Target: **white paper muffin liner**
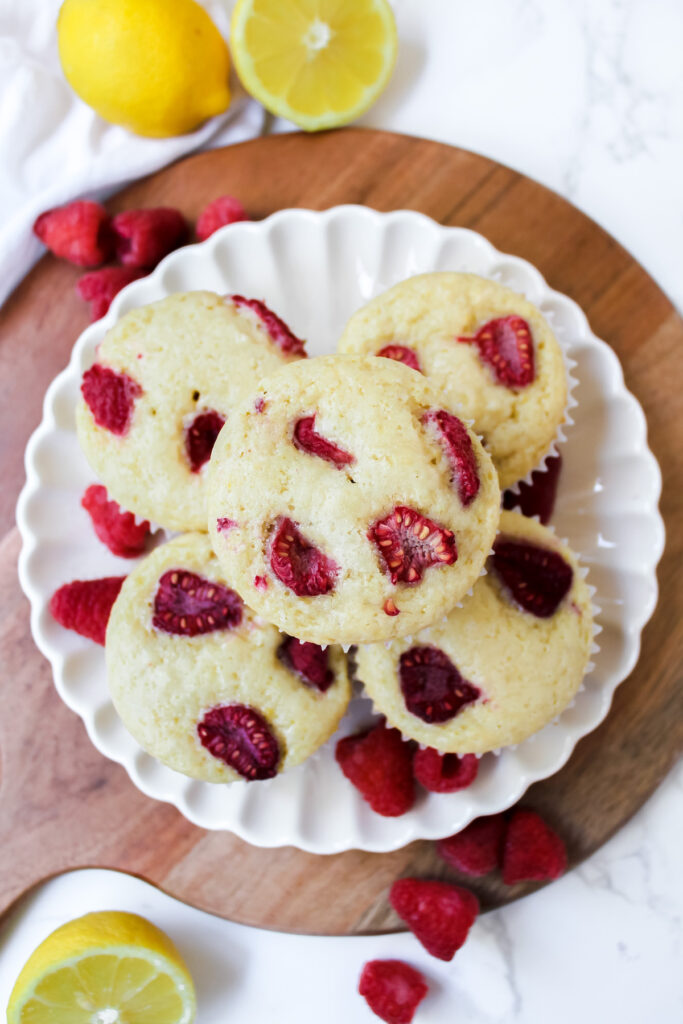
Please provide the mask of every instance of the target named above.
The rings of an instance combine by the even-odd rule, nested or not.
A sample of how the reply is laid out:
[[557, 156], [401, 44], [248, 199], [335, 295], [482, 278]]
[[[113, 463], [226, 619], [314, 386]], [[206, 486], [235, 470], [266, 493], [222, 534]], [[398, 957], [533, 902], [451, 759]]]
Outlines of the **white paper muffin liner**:
[[[575, 424], [573, 410], [577, 408], [579, 403], [574, 393], [579, 382], [573, 371], [577, 368], [577, 362], [569, 355], [560, 338], [558, 338], [565, 370], [567, 389], [567, 398], [564, 410], [563, 418], [556, 431], [555, 436], [539, 463], [529, 470], [525, 476], [502, 491], [502, 496], [507, 490], [519, 497], [520, 493], [519, 487], [522, 483], [531, 486], [532, 482], [532, 474], [537, 471], [543, 471], [547, 469], [547, 461], [550, 457], [561, 455], [561, 446], [567, 442], [566, 430]], [[540, 310], [554, 331], [553, 321], [555, 318], [552, 310], [544, 312]]]

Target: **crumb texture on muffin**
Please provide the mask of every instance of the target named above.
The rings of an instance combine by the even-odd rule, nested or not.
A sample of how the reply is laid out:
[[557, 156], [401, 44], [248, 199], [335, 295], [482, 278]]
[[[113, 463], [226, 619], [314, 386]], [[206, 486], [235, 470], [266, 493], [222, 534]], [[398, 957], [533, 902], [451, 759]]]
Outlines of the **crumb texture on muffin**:
[[237, 402], [265, 375], [300, 357], [297, 351], [288, 352], [268, 334], [267, 326], [250, 310], [211, 292], [180, 293], [127, 313], [106, 335], [98, 349], [95, 364], [84, 375], [83, 394], [78, 403], [76, 417], [79, 440], [88, 461], [109, 492], [126, 509], [172, 530], [206, 530], [206, 469], [215, 438]]
[[[474, 274], [439, 272], [413, 276], [382, 293], [356, 312], [347, 323], [339, 343], [339, 352], [374, 355], [382, 354], [416, 368], [433, 383], [442, 388], [450, 403], [465, 417], [474, 419], [474, 429], [484, 438], [498, 472], [501, 488], [509, 487], [541, 462], [563, 421], [567, 397], [567, 382], [561, 349], [547, 321], [533, 304], [505, 286]], [[487, 345], [479, 332], [491, 323], [499, 325]]]
[[[388, 649], [378, 643], [357, 649], [356, 672], [379, 711], [406, 736], [437, 750], [479, 754], [523, 741], [553, 719], [570, 703], [583, 681], [593, 636], [591, 596], [574, 554], [545, 527], [515, 512], [503, 512], [494, 552], [501, 542], [516, 546], [515, 574], [507, 573], [507, 583], [495, 567], [495, 554], [489, 559], [487, 575], [478, 580], [471, 595], [443, 621], [409, 639], [398, 640]], [[516, 601], [515, 594], [536, 611], [528, 611]]]
[[[295, 649], [275, 627], [264, 622], [242, 603], [219, 565], [206, 534], [186, 534], [156, 549], [127, 577], [110, 616], [105, 645], [108, 683], [113, 702], [127, 729], [147, 752], [172, 768], [194, 778], [214, 782], [230, 782], [242, 778], [263, 778], [301, 763], [333, 734], [351, 698], [344, 653], [333, 646], [325, 652]], [[254, 750], [260, 741], [265, 748], [267, 772], [254, 767]], [[219, 755], [227, 752], [240, 771]]]
[[234, 412], [214, 447], [209, 470], [209, 530], [217, 556], [241, 596], [263, 616], [296, 637], [318, 643], [357, 643], [404, 635], [434, 622], [463, 597], [479, 575], [491, 547], [500, 513], [500, 494], [494, 465], [474, 434], [461, 423], [426, 379], [393, 360], [335, 355], [290, 365], [266, 380]]

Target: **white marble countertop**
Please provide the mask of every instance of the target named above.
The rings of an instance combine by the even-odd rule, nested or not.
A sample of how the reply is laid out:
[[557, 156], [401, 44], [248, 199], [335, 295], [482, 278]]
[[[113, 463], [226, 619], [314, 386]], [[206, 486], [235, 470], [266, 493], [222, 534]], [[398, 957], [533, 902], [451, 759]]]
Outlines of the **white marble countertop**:
[[[373, 957], [403, 957], [424, 971], [433, 989], [415, 1019], [426, 1024], [503, 1024], [508, 1021], [600, 1024], [604, 1022], [673, 1024], [683, 1019], [682, 925], [683, 765], [678, 766], [636, 817], [582, 867], [532, 897], [480, 919], [451, 965], [429, 958], [410, 935], [325, 940], [258, 931], [219, 920], [169, 899], [142, 882], [109, 872], [77, 872], [46, 884], [9, 919], [0, 933], [0, 1005], [4, 1005], [16, 974], [31, 949], [55, 926], [86, 910], [116, 907], [144, 913], [169, 932], [188, 959], [199, 989], [199, 1024], [295, 1024], [376, 1021], [354, 991], [363, 961]], [[628, 247], [683, 310], [683, 204], [679, 195], [683, 178], [683, 5], [677, 0], [468, 0], [395, 0], [401, 48], [396, 74], [385, 94], [361, 123], [429, 137], [484, 153], [533, 177], [570, 199]]]
[[84, 871], [67, 874], [41, 887], [0, 930], [0, 1004], [4, 1003], [20, 967], [37, 943], [62, 922], [91, 910], [116, 908], [143, 914], [169, 933], [185, 956], [196, 983], [199, 1003], [198, 1024], [371, 1024], [378, 1022], [355, 991], [362, 963], [374, 957], [406, 959], [425, 974], [431, 991], [416, 1015], [415, 1024], [547, 1024], [678, 1024], [683, 1018], [681, 918], [683, 911], [680, 844], [683, 769], [681, 765], [632, 821], [582, 867], [530, 897], [478, 920], [450, 965], [430, 957], [409, 933], [375, 937], [331, 938], [286, 935], [234, 925], [181, 904], [139, 880], [114, 872]]
[[362, 121], [368, 125], [428, 137], [476, 151], [517, 169], [562, 194], [605, 228], [643, 264], [682, 311], [683, 307], [683, 86], [683, 4], [678, 0], [477, 0], [394, 0], [402, 45], [394, 81]]

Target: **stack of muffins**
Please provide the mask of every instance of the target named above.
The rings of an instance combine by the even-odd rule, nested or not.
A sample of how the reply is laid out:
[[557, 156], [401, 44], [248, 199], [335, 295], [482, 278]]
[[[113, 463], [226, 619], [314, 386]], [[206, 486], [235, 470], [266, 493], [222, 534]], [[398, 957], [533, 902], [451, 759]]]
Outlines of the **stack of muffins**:
[[593, 635], [590, 593], [574, 554], [538, 521], [501, 509], [501, 490], [524, 478], [550, 451], [566, 414], [567, 380], [560, 347], [545, 319], [525, 298], [493, 282], [470, 274], [436, 273], [410, 278], [371, 301], [349, 320], [334, 356], [307, 359], [304, 344], [260, 300], [198, 292], [176, 295], [125, 315], [106, 336], [84, 377], [77, 417], [79, 439], [91, 465], [119, 505], [178, 535], [155, 548], [126, 579], [111, 613], [106, 638], [107, 681], [118, 713], [141, 747], [175, 770], [209, 782], [266, 779], [305, 760], [334, 733], [353, 692], [346, 653], [377, 710], [405, 737], [442, 752], [479, 754], [519, 742], [544, 726], [571, 702], [584, 677]]

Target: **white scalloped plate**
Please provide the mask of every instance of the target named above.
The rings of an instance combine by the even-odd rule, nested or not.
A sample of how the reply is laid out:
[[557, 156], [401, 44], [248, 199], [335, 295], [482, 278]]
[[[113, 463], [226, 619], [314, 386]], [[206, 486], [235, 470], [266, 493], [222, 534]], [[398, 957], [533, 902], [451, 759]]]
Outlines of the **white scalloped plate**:
[[[292, 845], [315, 853], [332, 853], [354, 848], [388, 852], [418, 838], [436, 838], [451, 834], [479, 815], [493, 813], [512, 805], [533, 782], [553, 774], [567, 761], [577, 741], [597, 726], [607, 714], [615, 687], [630, 673], [638, 658], [641, 631], [656, 606], [657, 590], [655, 570], [663, 549], [664, 527], [657, 509], [662, 477], [647, 444], [645, 418], [638, 403], [625, 387], [619, 362], [612, 350], [592, 334], [585, 317], [573, 301], [549, 288], [537, 270], [523, 260], [496, 251], [483, 237], [469, 230], [444, 227], [415, 212], [378, 213], [363, 207], [343, 206], [323, 212], [284, 210], [261, 222], [231, 224], [204, 243], [171, 253], [151, 275], [128, 286], [114, 301], [107, 316], [89, 327], [76, 342], [68, 367], [51, 383], [45, 398], [43, 419], [26, 448], [27, 481], [18, 502], [17, 519], [24, 543], [19, 562], [20, 582], [31, 603], [31, 626], [37, 646], [51, 662], [56, 687], [65, 703], [82, 717], [92, 742], [104, 755], [122, 764], [136, 785], [149, 796], [172, 803], [189, 819], [205, 829], [227, 829], [258, 846]], [[421, 794], [411, 812], [397, 819], [374, 814], [340, 772], [333, 756], [335, 737], [308, 762], [267, 782], [218, 786], [191, 780], [156, 762], [139, 747], [120, 722], [107, 692], [103, 649], [54, 623], [47, 608], [50, 596], [64, 581], [125, 573], [131, 564], [114, 557], [97, 541], [79, 501], [93, 477], [76, 441], [74, 412], [81, 376], [103, 335], [126, 311], [178, 291], [201, 288], [261, 297], [307, 340], [311, 356], [331, 352], [348, 316], [377, 293], [412, 274], [435, 270], [468, 271], [495, 278], [526, 295], [550, 319], [567, 357], [576, 361], [578, 407], [563, 448], [564, 464], [554, 522], [559, 535], [567, 538], [590, 570], [604, 627], [595, 666], [573, 706], [529, 741], [482, 758], [478, 778], [469, 789], [450, 795]], [[368, 717], [370, 702], [356, 697], [339, 731], [346, 734]]]

